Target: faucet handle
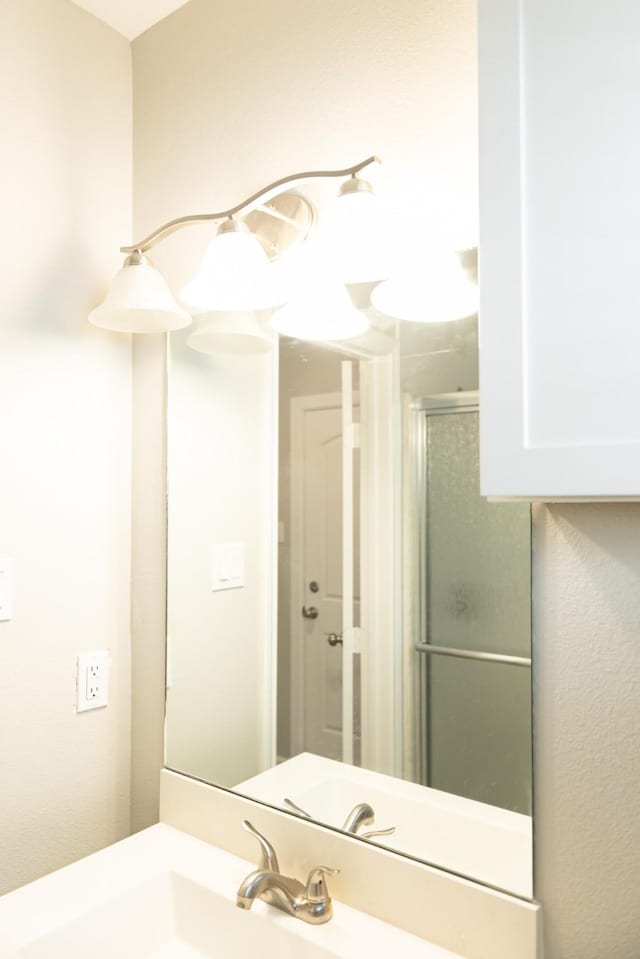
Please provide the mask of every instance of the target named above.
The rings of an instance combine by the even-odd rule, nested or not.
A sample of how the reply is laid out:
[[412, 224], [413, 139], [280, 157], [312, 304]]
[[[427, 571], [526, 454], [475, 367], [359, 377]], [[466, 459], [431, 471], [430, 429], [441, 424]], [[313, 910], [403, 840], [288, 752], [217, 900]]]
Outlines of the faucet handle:
[[308, 876], [306, 886], [305, 897], [309, 902], [316, 903], [326, 902], [330, 899], [329, 894], [325, 880], [325, 875], [335, 876], [339, 874], [340, 870], [324, 866], [320, 866], [311, 870]]
[[273, 873], [279, 873], [280, 871], [277, 856], [275, 850], [271, 844], [248, 820], [243, 820], [242, 825], [244, 830], [254, 836], [260, 845], [261, 853], [261, 861], [260, 868]]

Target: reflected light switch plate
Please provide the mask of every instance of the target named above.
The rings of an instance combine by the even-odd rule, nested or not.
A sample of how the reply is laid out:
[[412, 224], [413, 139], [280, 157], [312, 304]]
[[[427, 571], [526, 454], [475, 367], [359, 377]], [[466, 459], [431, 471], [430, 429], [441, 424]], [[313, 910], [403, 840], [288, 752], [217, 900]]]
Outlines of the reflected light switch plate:
[[244, 543], [232, 543], [230, 544], [215, 544], [212, 549], [212, 590], [216, 591], [244, 587]]
[[12, 561], [8, 559], [0, 559], [0, 621], [9, 621], [12, 617], [12, 594], [13, 590], [12, 577]]

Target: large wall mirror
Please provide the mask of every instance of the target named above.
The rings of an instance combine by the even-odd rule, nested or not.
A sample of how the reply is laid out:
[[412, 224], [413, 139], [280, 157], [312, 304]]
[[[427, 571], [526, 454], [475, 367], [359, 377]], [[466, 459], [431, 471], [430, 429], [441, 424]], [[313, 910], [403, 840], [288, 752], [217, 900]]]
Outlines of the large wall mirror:
[[[270, 354], [230, 358], [193, 352], [182, 332], [171, 334], [168, 415], [168, 644], [166, 762], [168, 767], [498, 888], [529, 898], [532, 894], [530, 588], [530, 512], [527, 503], [488, 503], [479, 493], [477, 317], [442, 323], [391, 321], [369, 308], [372, 333], [357, 341], [322, 345], [280, 336]], [[475, 257], [467, 255], [462, 265], [473, 273]]]

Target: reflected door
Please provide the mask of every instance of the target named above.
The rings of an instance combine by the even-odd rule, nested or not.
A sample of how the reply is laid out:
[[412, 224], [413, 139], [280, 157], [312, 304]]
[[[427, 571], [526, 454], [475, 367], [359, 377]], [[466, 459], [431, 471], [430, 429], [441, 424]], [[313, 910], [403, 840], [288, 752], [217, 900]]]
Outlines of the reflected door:
[[299, 707], [294, 712], [303, 728], [292, 729], [292, 743], [295, 752], [306, 751], [334, 759], [343, 758], [342, 722], [343, 694], [343, 493], [343, 419], [340, 393], [324, 396], [302, 397], [292, 402], [292, 509], [291, 524], [293, 552], [291, 622], [297, 685], [295, 696]]

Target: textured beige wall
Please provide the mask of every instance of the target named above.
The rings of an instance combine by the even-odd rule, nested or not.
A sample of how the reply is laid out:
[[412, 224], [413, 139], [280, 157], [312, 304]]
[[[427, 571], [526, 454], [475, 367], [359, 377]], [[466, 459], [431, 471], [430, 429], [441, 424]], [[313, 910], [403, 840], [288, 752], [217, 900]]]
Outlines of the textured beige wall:
[[547, 959], [636, 959], [640, 954], [640, 908], [638, 896], [640, 854], [640, 504], [587, 504], [534, 508], [533, 605], [534, 643], [534, 771], [535, 891], [543, 904]]
[[[384, 160], [382, 175], [388, 193], [431, 225], [438, 223], [450, 230], [449, 239], [469, 239], [477, 218], [477, 138], [475, 5], [472, 0], [385, 0], [373, 4], [368, 0], [273, 0], [269, 4], [246, 0], [216, 3], [194, 0], [134, 41], [134, 187], [136, 227], [144, 229], [191, 209], [226, 207], [276, 177], [302, 169], [349, 164], [378, 151]], [[189, 275], [194, 251], [202, 249], [211, 228], [171, 236], [155, 255], [177, 287]]]
[[[14, 616], [0, 625], [0, 894], [125, 836], [129, 827], [130, 694], [129, 684], [130, 504], [130, 345], [128, 339], [90, 328], [86, 316], [119, 263], [118, 245], [130, 232], [131, 174], [131, 50], [122, 38], [65, 0], [21, 0], [0, 5], [0, 60], [2, 64], [0, 182], [2, 284], [0, 293], [0, 555], [13, 558], [15, 569]], [[78, 652], [104, 648], [111, 652], [110, 702], [106, 709], [75, 715], [75, 665]]]

